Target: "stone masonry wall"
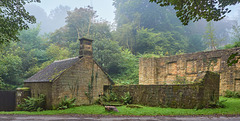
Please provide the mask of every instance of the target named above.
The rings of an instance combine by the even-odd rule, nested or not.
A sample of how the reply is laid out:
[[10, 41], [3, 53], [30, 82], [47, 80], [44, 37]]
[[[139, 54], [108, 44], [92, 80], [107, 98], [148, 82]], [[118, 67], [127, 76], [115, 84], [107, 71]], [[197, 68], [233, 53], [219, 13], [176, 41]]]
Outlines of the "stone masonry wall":
[[197, 78], [197, 73], [201, 71], [211, 71], [216, 72], [220, 74], [220, 94], [222, 94], [226, 90], [236, 91], [240, 91], [240, 63], [238, 63], [232, 66], [228, 67], [227, 62], [228, 57], [233, 53], [238, 52], [240, 51], [240, 48], [235, 48], [233, 49], [219, 50], [203, 52], [199, 52], [190, 54], [177, 55], [168, 57], [154, 58], [142, 58], [140, 59], [139, 70], [139, 84], [142, 85], [150, 85], [167, 84], [171, 84], [175, 81], [177, 76], [187, 77], [185, 78], [189, 81], [193, 81]]
[[[61, 100], [65, 97], [71, 98], [75, 97], [76, 99], [75, 103], [76, 105], [89, 104], [89, 101], [85, 93], [88, 92], [88, 86], [90, 82], [92, 74], [93, 61], [91, 57], [84, 57], [81, 59], [74, 65], [68, 70], [63, 73], [60, 77], [52, 82], [52, 96], [53, 100], [52, 101], [52, 105], [58, 105]], [[106, 85], [110, 85], [110, 82], [109, 82], [107, 77], [102, 70], [98, 67], [96, 63], [94, 63], [94, 72], [93, 91], [93, 96], [94, 100], [93, 102], [98, 98], [101, 93], [103, 93], [103, 86]]]
[[48, 83], [44, 82], [46, 83], [38, 82], [34, 82], [30, 83], [24, 83], [25, 88], [26, 87], [29, 87], [30, 89], [31, 98], [32, 97], [37, 97], [41, 95], [39, 94], [44, 94], [46, 97], [46, 105], [48, 109], [52, 108], [51, 104], [52, 100], [52, 88], [51, 88], [52, 86], [50, 82]]
[[[193, 84], [177, 85], [139, 85], [117, 86], [112, 86], [112, 92], [113, 92], [119, 96], [123, 96], [125, 92], [130, 92], [130, 94], [133, 98], [133, 104], [138, 104], [152, 106], [170, 107], [175, 108], [206, 108], [208, 107], [210, 102], [217, 102], [219, 98], [219, 74], [218, 74], [211, 72], [205, 72], [201, 74], [200, 73], [196, 81], [197, 82]], [[105, 92], [110, 91], [110, 86], [105, 86], [104, 88]]]

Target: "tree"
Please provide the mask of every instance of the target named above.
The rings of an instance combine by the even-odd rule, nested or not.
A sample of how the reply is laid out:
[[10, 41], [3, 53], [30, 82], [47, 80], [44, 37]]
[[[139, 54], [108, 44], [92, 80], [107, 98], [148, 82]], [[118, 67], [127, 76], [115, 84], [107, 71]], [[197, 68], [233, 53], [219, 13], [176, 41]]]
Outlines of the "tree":
[[21, 50], [22, 52], [21, 48], [17, 47], [17, 44], [15, 43], [11, 43], [7, 45], [0, 51], [0, 77], [4, 83], [14, 85], [19, 85], [21, 83], [22, 67], [22, 61], [20, 57], [18, 55]]
[[26, 3], [27, 2], [31, 2], [35, 1], [36, 2], [40, 2], [40, 0], [1, 0], [0, 3], [1, 7], [0, 8], [0, 45], [4, 44], [2, 43], [7, 43], [13, 41], [19, 41], [18, 37], [19, 31], [26, 29], [30, 28], [29, 27], [27, 23], [35, 23], [36, 21], [35, 17], [30, 15], [25, 9], [24, 6]]
[[183, 25], [188, 25], [188, 24], [192, 19], [193, 21], [194, 22], [199, 20], [202, 18], [206, 19], [208, 22], [212, 20], [217, 21], [221, 20], [222, 19], [226, 16], [226, 13], [229, 13], [231, 10], [228, 9], [227, 6], [232, 5], [234, 5], [240, 2], [240, 0], [186, 0], [182, 1], [176, 0], [149, 0], [150, 2], [154, 2], [160, 5], [161, 6], [167, 6], [172, 5], [176, 11], [176, 15], [181, 21]]
[[75, 8], [74, 11], [68, 11], [68, 16], [66, 18], [67, 25], [69, 28], [69, 30], [71, 30], [77, 33], [75, 36], [77, 36], [77, 39], [81, 39], [80, 38], [85, 36], [89, 36], [89, 32], [91, 25], [93, 22], [93, 20], [96, 16], [96, 11], [93, 10], [92, 7], [88, 6], [87, 8]]
[[121, 55], [121, 48], [116, 41], [114, 41], [107, 39], [101, 39], [103, 40], [98, 40], [94, 41], [93, 46], [93, 52], [94, 58], [101, 66], [107, 72], [111, 75], [112, 74], [116, 74], [121, 72], [121, 66], [120, 68], [121, 59], [120, 61]]
[[240, 24], [239, 26], [236, 22], [235, 26], [234, 24], [232, 28], [233, 29], [232, 36], [232, 41], [235, 42], [240, 42]]
[[217, 42], [217, 37], [216, 39], [214, 31], [216, 30], [214, 30], [212, 22], [209, 22], [206, 28], [206, 29], [204, 37], [206, 41], [206, 43], [209, 47], [211, 50], [216, 50], [216, 46], [218, 45]]
[[178, 26], [182, 26], [180, 22], [174, 14], [175, 11], [174, 11], [173, 7], [169, 6], [163, 8], [158, 6], [157, 4], [151, 3], [150, 4], [148, 0], [114, 0], [113, 4], [116, 9], [115, 14], [115, 19], [117, 24], [117, 28], [121, 27], [125, 24], [127, 24], [132, 25], [134, 29], [139, 29], [143, 27], [146, 28], [151, 29], [153, 28], [155, 32], [156, 31], [167, 31], [176, 30], [177, 25]]
[[189, 43], [187, 48], [187, 52], [190, 53], [192, 53], [204, 50], [206, 49], [206, 45], [204, 43], [202, 39], [202, 36], [197, 34], [193, 34], [193, 35], [189, 37]]
[[218, 39], [215, 34], [215, 30], [212, 22], [208, 22], [205, 33], [205, 35], [203, 36], [205, 40], [206, 45], [208, 45], [210, 50], [216, 50], [217, 47], [219, 47], [221, 41], [225, 40], [223, 39]]

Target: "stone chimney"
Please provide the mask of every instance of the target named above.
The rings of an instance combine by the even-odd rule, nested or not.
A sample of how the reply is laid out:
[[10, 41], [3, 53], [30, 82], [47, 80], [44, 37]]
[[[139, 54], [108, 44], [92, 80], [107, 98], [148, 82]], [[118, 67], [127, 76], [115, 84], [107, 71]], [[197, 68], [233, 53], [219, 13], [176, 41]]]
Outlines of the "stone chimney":
[[80, 40], [80, 44], [79, 57], [83, 56], [87, 56], [92, 57], [93, 56], [92, 45], [93, 40], [88, 39], [84, 38], [80, 38], [82, 39], [78, 39]]

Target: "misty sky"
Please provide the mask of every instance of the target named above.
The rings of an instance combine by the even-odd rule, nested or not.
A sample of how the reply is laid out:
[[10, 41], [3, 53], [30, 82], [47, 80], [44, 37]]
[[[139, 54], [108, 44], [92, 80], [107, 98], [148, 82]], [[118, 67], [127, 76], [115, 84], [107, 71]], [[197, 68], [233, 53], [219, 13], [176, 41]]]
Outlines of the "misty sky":
[[[75, 8], [85, 7], [89, 6], [89, 5], [93, 7], [93, 10], [97, 11], [98, 18], [101, 18], [106, 20], [112, 23], [114, 22], [115, 12], [114, 14], [115, 8], [111, 5], [113, 4], [113, 0], [41, 0], [41, 3], [38, 3], [34, 2], [29, 5], [34, 4], [41, 7], [48, 15], [52, 9], [53, 10], [59, 6], [61, 5], [65, 6], [69, 6], [71, 9], [72, 10]], [[46, 21], [46, 18], [42, 17], [45, 15], [39, 11], [37, 10], [40, 10], [33, 6], [32, 8], [28, 9], [30, 13], [34, 15], [37, 19], [39, 24], [40, 22], [41, 24], [41, 34], [46, 33], [53, 32], [57, 29], [64, 26], [65, 24], [65, 17], [68, 15], [66, 14], [61, 16], [64, 16], [60, 18], [59, 17], [58, 22], [54, 22], [52, 23], [48, 21]], [[232, 11], [229, 15], [228, 13], [226, 19], [236, 20], [240, 23], [240, 20], [237, 20], [239, 17], [240, 8], [240, 4], [236, 4], [238, 5], [231, 6], [230, 8]]]
[[[51, 10], [52, 10], [60, 5], [67, 6], [71, 7], [71, 11], [72, 10], [77, 7], [77, 8], [81, 7], [85, 7], [89, 5], [94, 7], [92, 8], [97, 11], [97, 15], [99, 15], [99, 17], [105, 19], [110, 22], [112, 23], [114, 20], [114, 7], [112, 6], [113, 0], [41, 0], [41, 3], [32, 3], [41, 7], [49, 14]], [[230, 19], [234, 19], [234, 15], [235, 17], [238, 13], [240, 9], [240, 4], [236, 5], [229, 8], [233, 10], [232, 11], [231, 13], [227, 15]]]
[[93, 9], [97, 11], [97, 15], [99, 15], [99, 17], [104, 19], [110, 22], [113, 22], [114, 16], [114, 7], [112, 5], [113, 1], [111, 0], [41, 0], [41, 3], [32, 3], [41, 7], [42, 8], [49, 14], [51, 10], [52, 10], [60, 5], [67, 6], [71, 7], [71, 11], [72, 10], [77, 7], [77, 8], [81, 7], [85, 7], [89, 5], [93, 7]]

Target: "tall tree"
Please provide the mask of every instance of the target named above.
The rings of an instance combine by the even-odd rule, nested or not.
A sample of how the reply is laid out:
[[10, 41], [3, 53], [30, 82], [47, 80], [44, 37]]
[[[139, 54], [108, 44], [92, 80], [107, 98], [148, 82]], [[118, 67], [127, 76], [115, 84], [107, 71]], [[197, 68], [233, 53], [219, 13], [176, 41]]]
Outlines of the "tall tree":
[[166, 7], [162, 8], [157, 5], [158, 4], [151, 3], [150, 4], [148, 0], [140, 0], [142, 1], [136, 0], [114, 0], [113, 4], [116, 9], [115, 14], [115, 19], [117, 24], [117, 28], [118, 28], [128, 23], [129, 24], [134, 25], [134, 29], [139, 29], [143, 27], [146, 28], [150, 29], [152, 28], [157, 31], [167, 31], [176, 29], [177, 26], [181, 26], [180, 22], [174, 14], [175, 11], [174, 11], [172, 7]]
[[215, 35], [215, 34], [214, 30], [215, 32], [212, 22], [209, 22], [206, 28], [205, 34], [204, 37], [206, 41], [206, 44], [209, 46], [210, 50], [216, 50], [217, 43], [217, 39]]
[[75, 36], [77, 36], [77, 39], [81, 39], [80, 38], [85, 36], [89, 36], [89, 32], [91, 25], [92, 24], [94, 19], [96, 16], [96, 11], [93, 10], [92, 7], [88, 6], [87, 8], [75, 8], [74, 11], [70, 11], [67, 13], [68, 15], [66, 18], [67, 25], [69, 28], [71, 30], [77, 33]]
[[30, 15], [25, 9], [24, 6], [26, 3], [27, 2], [34, 2], [32, 1], [40, 2], [40, 0], [1, 0], [0, 3], [0, 27], [0, 45], [6, 42], [17, 41], [19, 40], [18, 36], [17, 36], [21, 30], [28, 29], [29, 27], [27, 23], [35, 23], [36, 21], [35, 17]]

